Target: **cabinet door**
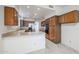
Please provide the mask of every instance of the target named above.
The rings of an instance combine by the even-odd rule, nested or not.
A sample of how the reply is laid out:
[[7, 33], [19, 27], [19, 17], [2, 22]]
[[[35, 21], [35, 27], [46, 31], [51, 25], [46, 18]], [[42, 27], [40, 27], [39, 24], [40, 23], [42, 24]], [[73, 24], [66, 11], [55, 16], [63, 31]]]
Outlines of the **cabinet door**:
[[65, 15], [65, 22], [68, 23], [72, 23], [76, 22], [77, 18], [76, 19], [77, 14], [76, 16], [76, 11], [71, 11], [73, 12], [70, 12], [66, 14]]
[[16, 10], [14, 8], [10, 7], [4, 7], [4, 17], [5, 15], [4, 20], [5, 25], [14, 26], [14, 25], [18, 25], [18, 20], [16, 16]]
[[55, 43], [59, 43], [60, 41], [59, 34], [60, 36], [59, 31], [61, 29], [58, 29], [58, 17], [54, 16], [53, 18], [52, 16], [49, 22], [50, 26], [49, 24], [49, 40], [50, 40]]
[[49, 32], [50, 40], [53, 40], [55, 36], [54, 34], [55, 30], [54, 28], [50, 28]]
[[50, 36], [51, 38], [49, 39], [55, 39], [56, 35], [55, 37], [56, 33], [56, 28], [52, 27], [51, 29], [50, 27]]
[[59, 16], [59, 23], [73, 23], [77, 22], [78, 18], [77, 20], [78, 16], [78, 12], [76, 11], [72, 11], [63, 15]]
[[58, 31], [60, 31], [56, 28], [52, 28], [52, 31], [50, 33], [50, 40], [56, 43], [60, 42], [60, 39], [59, 35], [60, 35]]
[[52, 26], [50, 25], [55, 26], [56, 24], [56, 18], [55, 17], [51, 17], [50, 20], [49, 25]]
[[5, 20], [5, 25], [12, 25], [13, 23], [13, 16], [12, 12], [13, 14], [13, 9], [10, 7], [6, 7], [4, 8], [4, 12], [5, 18], [4, 16]]
[[59, 16], [59, 23], [64, 23], [65, 21], [64, 15], [60, 15], [62, 16]]
[[29, 26], [29, 21], [23, 21], [23, 25], [27, 27]]

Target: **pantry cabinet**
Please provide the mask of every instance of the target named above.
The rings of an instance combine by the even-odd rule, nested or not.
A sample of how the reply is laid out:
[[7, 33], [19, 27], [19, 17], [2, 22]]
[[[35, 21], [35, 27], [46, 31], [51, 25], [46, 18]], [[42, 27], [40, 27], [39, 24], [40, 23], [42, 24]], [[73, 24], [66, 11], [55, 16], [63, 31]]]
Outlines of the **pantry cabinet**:
[[58, 22], [58, 16], [54, 16], [50, 18], [49, 25], [49, 40], [50, 40], [55, 43], [59, 43], [61, 40], [61, 26]]
[[65, 14], [59, 16], [59, 23], [74, 23], [79, 21], [79, 11], [75, 10], [70, 12], [69, 12]]
[[18, 16], [17, 15], [18, 13], [15, 8], [11, 7], [9, 7], [5, 6], [4, 9], [4, 24], [10, 26], [17, 26], [18, 24]]
[[58, 16], [54, 16], [48, 19], [50, 21], [47, 22], [49, 26], [49, 30], [48, 35], [46, 32], [46, 38], [55, 43], [59, 43], [61, 40], [61, 27], [59, 23], [58, 22]]

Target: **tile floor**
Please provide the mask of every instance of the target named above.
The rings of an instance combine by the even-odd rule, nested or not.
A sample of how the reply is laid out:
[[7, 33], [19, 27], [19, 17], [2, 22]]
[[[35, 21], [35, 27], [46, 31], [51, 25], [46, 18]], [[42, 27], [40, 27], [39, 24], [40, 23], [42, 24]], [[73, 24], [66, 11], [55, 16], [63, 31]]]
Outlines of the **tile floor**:
[[47, 48], [36, 51], [28, 53], [30, 54], [78, 54], [79, 52], [72, 49], [61, 44], [55, 44], [50, 41], [47, 39], [46, 40], [46, 47]]

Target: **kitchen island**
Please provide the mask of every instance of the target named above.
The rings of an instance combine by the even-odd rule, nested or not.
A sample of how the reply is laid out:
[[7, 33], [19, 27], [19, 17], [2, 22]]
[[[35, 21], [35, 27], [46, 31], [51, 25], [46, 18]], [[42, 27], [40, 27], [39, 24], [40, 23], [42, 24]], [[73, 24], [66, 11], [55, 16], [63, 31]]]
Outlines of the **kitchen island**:
[[19, 54], [23, 54], [27, 53], [41, 49], [45, 48], [45, 33], [41, 32], [25, 32], [21, 31], [17, 31], [15, 32], [6, 34], [2, 37], [3, 43], [3, 53], [11, 53], [9, 54], [13, 53], [12, 54], [14, 53]]

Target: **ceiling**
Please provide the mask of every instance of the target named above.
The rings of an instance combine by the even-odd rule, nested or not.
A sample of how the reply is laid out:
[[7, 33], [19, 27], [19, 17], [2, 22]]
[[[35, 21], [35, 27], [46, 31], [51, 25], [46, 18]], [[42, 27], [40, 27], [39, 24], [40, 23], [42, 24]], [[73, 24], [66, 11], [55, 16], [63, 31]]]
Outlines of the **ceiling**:
[[55, 11], [48, 8], [45, 8], [38, 5], [18, 5], [16, 6], [19, 12], [19, 15], [25, 19], [32, 19], [39, 20], [44, 19], [45, 16], [51, 13], [55, 13], [53, 12]]

